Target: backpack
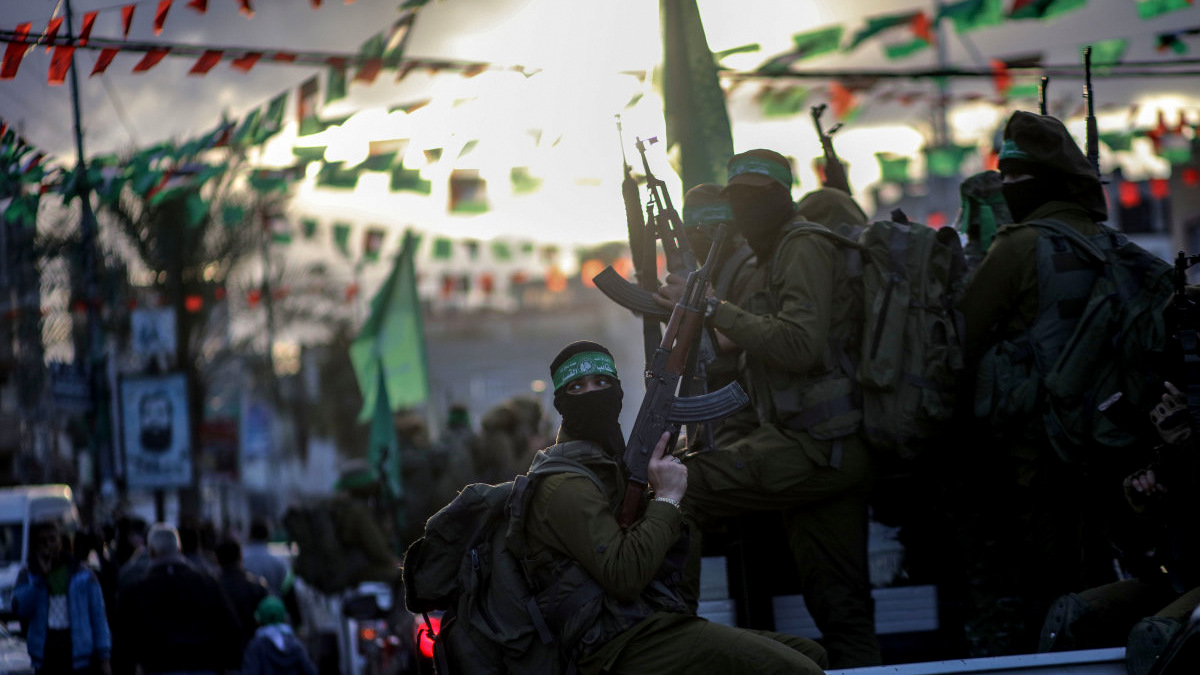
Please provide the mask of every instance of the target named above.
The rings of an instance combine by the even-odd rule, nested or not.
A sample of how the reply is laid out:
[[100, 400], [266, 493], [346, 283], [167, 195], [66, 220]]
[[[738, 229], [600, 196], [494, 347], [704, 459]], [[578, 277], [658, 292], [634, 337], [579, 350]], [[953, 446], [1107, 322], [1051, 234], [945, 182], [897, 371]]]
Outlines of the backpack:
[[796, 223], [785, 233], [783, 241], [798, 234], [815, 234], [829, 239], [841, 249], [855, 299], [864, 309], [858, 352], [847, 353], [837, 345], [829, 345], [835, 361], [844, 361], [839, 370], [847, 375], [804, 384], [796, 405], [779, 405], [784, 399], [776, 393], [775, 410], [787, 427], [786, 412], [797, 408], [805, 430], [816, 438], [835, 438], [860, 428], [872, 448], [890, 459], [914, 460], [954, 413], [959, 375], [964, 367], [963, 320], [955, 305], [966, 285], [967, 267], [959, 236], [952, 227], [932, 228], [908, 222], [906, 215], [896, 210], [891, 221], [874, 221], [861, 228], [843, 228], [839, 233], [811, 223]]
[[533, 476], [571, 471], [588, 477], [603, 491], [601, 480], [583, 464], [568, 459], [554, 458], [540, 465], [536, 470], [499, 485], [470, 484], [451, 502], [428, 520], [424, 535], [410, 546], [404, 555], [403, 576], [406, 605], [411, 612], [427, 615], [432, 611], [442, 610], [440, 629], [434, 639], [434, 668], [439, 675], [476, 674], [557, 674], [573, 671], [536, 601], [534, 589], [522, 563], [525, 551], [522, 519], [532, 497], [531, 483]]
[[[976, 413], [990, 414], [995, 423], [1023, 417], [1044, 428], [1048, 440], [1064, 461], [1083, 461], [1097, 448], [1126, 448], [1142, 442], [1153, 442], [1153, 429], [1147, 414], [1163, 393], [1162, 361], [1168, 334], [1164, 312], [1174, 293], [1171, 265], [1129, 241], [1125, 235], [1105, 226], [1100, 234], [1086, 237], [1067, 225], [1048, 220], [1029, 223], [1042, 233], [1038, 250], [1039, 297], [1048, 288], [1068, 287], [1082, 265], [1094, 280], [1084, 294], [1049, 304], [1040, 297], [1038, 314], [1028, 332], [1062, 338], [1057, 353], [1029, 340], [1004, 341], [989, 351], [981, 364]], [[1072, 302], [1078, 309], [1072, 322], [1063, 324], [1061, 307]], [[1072, 265], [1061, 264], [1068, 250], [1079, 263]], [[1057, 336], [1052, 332], [1054, 326], [1067, 325], [1067, 335]]]
[[290, 506], [283, 517], [283, 524], [289, 536], [298, 546], [299, 552], [294, 562], [295, 575], [320, 592], [328, 594], [339, 592], [351, 586], [357, 574], [366, 563], [366, 559], [356, 560], [346, 552], [339, 537], [330, 500], [319, 500], [310, 504]]
[[864, 324], [856, 378], [862, 388], [864, 436], [874, 449], [906, 460], [915, 458], [952, 417], [955, 409], [959, 375], [965, 366], [963, 320], [955, 305], [966, 285], [968, 270], [959, 235], [951, 226], [936, 228], [908, 222], [902, 213], [893, 213], [893, 220], [870, 222], [857, 237], [862, 263]]

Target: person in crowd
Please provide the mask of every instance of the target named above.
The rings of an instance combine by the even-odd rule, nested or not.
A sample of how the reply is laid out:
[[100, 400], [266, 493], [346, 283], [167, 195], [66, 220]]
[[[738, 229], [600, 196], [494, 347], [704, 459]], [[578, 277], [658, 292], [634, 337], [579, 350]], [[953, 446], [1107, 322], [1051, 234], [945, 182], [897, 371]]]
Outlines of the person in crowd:
[[258, 626], [244, 653], [241, 668], [241, 675], [316, 675], [317, 671], [304, 646], [292, 630], [283, 603], [276, 596], [268, 596], [261, 601], [253, 614]]
[[61, 532], [57, 522], [36, 522], [30, 527], [29, 562], [14, 590], [12, 602], [14, 614], [27, 625], [25, 640], [32, 665], [38, 675], [56, 675], [99, 672], [108, 675], [112, 672], [110, 658], [112, 643], [101, 586], [96, 576], [85, 564], [72, 555], [71, 540]]
[[257, 608], [262, 599], [271, 594], [265, 578], [245, 570], [243, 565], [242, 550], [236, 539], [227, 538], [218, 544], [216, 552], [219, 568], [217, 579], [230, 601], [242, 627], [243, 646], [253, 637], [256, 626], [254, 615]]
[[[769, 149], [754, 149], [729, 158], [728, 181], [722, 192], [731, 205], [734, 227], [747, 241], [762, 272], [762, 283], [742, 305], [715, 297], [708, 300], [707, 322], [724, 348], [740, 349], [747, 364], [751, 400], [760, 423], [731, 442], [720, 439], [719, 450], [688, 456], [689, 484], [684, 510], [702, 533], [720, 519], [756, 512], [790, 510], [788, 536], [806, 605], [819, 627], [833, 667], [879, 665], [882, 661], [876, 635], [867, 561], [868, 499], [874, 472], [870, 452], [860, 432], [862, 413], [853, 403], [854, 380], [845, 355], [857, 353], [864, 317], [842, 252], [828, 228], [799, 220], [791, 194], [793, 176], [789, 160]], [[673, 307], [683, 292], [682, 279], [670, 277], [658, 293], [661, 306]], [[698, 596], [700, 538], [696, 532], [688, 572], [690, 595]]]
[[270, 529], [266, 520], [260, 517], [256, 517], [251, 520], [248, 535], [248, 540], [242, 551], [243, 565], [246, 571], [264, 578], [271, 592], [282, 598], [287, 593], [290, 573], [287, 563], [269, 552]]
[[150, 530], [147, 541], [149, 564], [144, 576], [122, 595], [118, 609], [119, 638], [114, 658], [122, 674], [134, 673], [137, 667], [145, 674], [170, 673], [214, 674], [239, 667], [241, 654], [241, 624], [228, 597], [214, 577], [193, 567], [182, 554], [178, 532], [170, 525], [156, 524]]
[[559, 599], [595, 594], [602, 602], [587, 602], [557, 630], [563, 650], [585, 675], [603, 672], [620, 673], [821, 673], [826, 661], [823, 648], [808, 639], [723, 626], [693, 615], [678, 588], [687, 547], [680, 505], [689, 490], [689, 470], [665, 451], [670, 434], [663, 433], [649, 465], [649, 481], [655, 495], [629, 529], [621, 529], [614, 514], [621, 504], [627, 482], [620, 461], [625, 446], [618, 419], [624, 393], [610, 352], [597, 342], [577, 341], [563, 348], [550, 365], [555, 408], [563, 417], [555, 444], [536, 455], [530, 473], [543, 463], [565, 460], [586, 471], [539, 474], [534, 480], [530, 505], [524, 524], [536, 601], [545, 616], [556, 617], [554, 606]]

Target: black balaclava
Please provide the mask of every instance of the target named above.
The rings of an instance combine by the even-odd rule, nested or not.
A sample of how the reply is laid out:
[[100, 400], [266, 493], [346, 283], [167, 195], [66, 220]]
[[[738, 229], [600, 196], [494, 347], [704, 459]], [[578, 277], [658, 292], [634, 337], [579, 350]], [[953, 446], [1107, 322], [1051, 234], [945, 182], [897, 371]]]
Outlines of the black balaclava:
[[1058, 172], [1034, 165], [1018, 166], [1032, 178], [1001, 184], [1001, 192], [1014, 222], [1022, 222], [1037, 208], [1051, 201], [1071, 201], [1071, 191], [1064, 176]]
[[743, 235], [760, 260], [767, 260], [781, 226], [795, 217], [796, 207], [788, 189], [776, 183], [759, 187], [739, 186], [735, 189], [727, 189], [733, 214], [735, 230]]
[[[573, 440], [586, 440], [600, 444], [611, 455], [618, 458], [623, 455], [625, 447], [624, 436], [619, 423], [619, 416], [622, 408], [623, 392], [619, 380], [613, 372], [614, 384], [606, 389], [579, 394], [568, 394], [565, 386], [570, 380], [565, 381], [555, 389], [553, 403], [554, 407], [562, 416], [561, 435]], [[604, 354], [611, 360], [612, 354], [603, 346], [591, 341], [576, 341], [564, 347], [551, 363], [550, 370], [552, 382], [557, 371], [572, 357], [590, 352]]]

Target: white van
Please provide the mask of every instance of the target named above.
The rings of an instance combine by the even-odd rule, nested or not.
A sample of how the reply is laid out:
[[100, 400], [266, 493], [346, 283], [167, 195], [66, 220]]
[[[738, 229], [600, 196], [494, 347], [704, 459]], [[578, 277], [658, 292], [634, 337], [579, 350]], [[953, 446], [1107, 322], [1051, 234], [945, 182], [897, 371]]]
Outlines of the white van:
[[76, 530], [79, 523], [78, 511], [74, 503], [71, 488], [64, 484], [0, 487], [0, 618], [10, 613], [13, 590], [20, 570], [27, 560], [29, 544], [28, 535], [30, 524], [42, 521], [57, 521], [66, 531]]

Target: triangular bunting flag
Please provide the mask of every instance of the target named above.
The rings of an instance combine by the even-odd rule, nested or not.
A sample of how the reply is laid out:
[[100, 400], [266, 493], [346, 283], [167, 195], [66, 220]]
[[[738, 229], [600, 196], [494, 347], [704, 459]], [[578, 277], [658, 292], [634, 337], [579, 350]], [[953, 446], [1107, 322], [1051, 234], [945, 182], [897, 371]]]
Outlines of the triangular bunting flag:
[[188, 75], [203, 75], [208, 73], [221, 59], [223, 55], [223, 51], [219, 50], [206, 50], [189, 71]]
[[159, 0], [155, 15], [153, 22], [153, 33], [157, 36], [162, 34], [166, 19], [169, 11], [173, 3], [173, 0]]
[[25, 42], [32, 27], [31, 21], [17, 25], [13, 38], [8, 44], [5, 50], [2, 65], [0, 65], [0, 79], [12, 79], [16, 77], [21, 62], [29, 46]]
[[133, 69], [132, 72], [137, 73], [148, 71], [156, 65], [170, 52], [170, 48], [155, 48], [149, 50]]

